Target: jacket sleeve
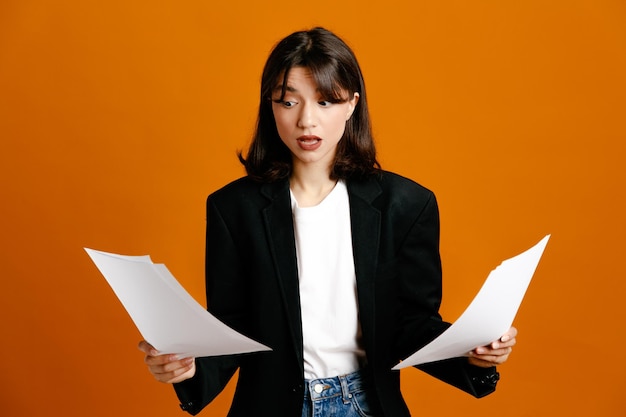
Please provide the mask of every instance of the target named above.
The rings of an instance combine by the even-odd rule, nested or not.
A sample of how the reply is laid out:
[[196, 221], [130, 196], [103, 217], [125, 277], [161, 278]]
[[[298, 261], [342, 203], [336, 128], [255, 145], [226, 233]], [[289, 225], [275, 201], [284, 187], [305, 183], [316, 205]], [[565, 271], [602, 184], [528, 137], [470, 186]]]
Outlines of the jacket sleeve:
[[[209, 312], [229, 326], [235, 328], [240, 328], [245, 304], [244, 291], [240, 291], [243, 281], [240, 258], [231, 231], [215, 202], [210, 195], [207, 205], [206, 258], [205, 256], [207, 305]], [[193, 415], [197, 414], [221, 392], [239, 367], [239, 355], [226, 355], [224, 356], [196, 358], [196, 373], [193, 378], [173, 385], [181, 404], [181, 408]]]
[[[401, 279], [400, 295], [401, 299], [401, 323], [399, 341], [399, 351], [402, 358], [406, 357], [435, 338], [448, 328], [450, 324], [442, 321], [439, 311], [442, 294], [441, 264], [439, 251], [440, 229], [438, 208], [435, 196], [431, 192], [429, 196], [403, 240], [400, 251]], [[494, 368], [483, 368], [470, 365], [466, 357], [447, 360], [418, 366], [417, 368], [476, 397], [482, 397], [494, 391], [499, 375]]]
[[466, 358], [456, 358], [415, 366], [417, 368], [442, 381], [458, 388], [477, 398], [483, 397], [495, 391], [497, 382], [500, 376], [495, 367], [483, 368], [471, 365]]
[[434, 195], [428, 191], [426, 196], [406, 205], [401, 217], [405, 217], [400, 224], [395, 225], [394, 229], [404, 231], [396, 255], [399, 268], [399, 280], [398, 297], [399, 301], [397, 351], [400, 358], [405, 358], [443, 332], [449, 326], [441, 320], [439, 311], [442, 295], [442, 276], [439, 249], [439, 217], [437, 203]]
[[179, 400], [181, 409], [193, 415], [197, 414], [217, 396], [223, 389], [234, 374], [238, 366], [236, 356], [221, 356], [219, 357], [210, 357], [196, 358], [196, 373], [193, 378], [174, 384], [174, 389]]

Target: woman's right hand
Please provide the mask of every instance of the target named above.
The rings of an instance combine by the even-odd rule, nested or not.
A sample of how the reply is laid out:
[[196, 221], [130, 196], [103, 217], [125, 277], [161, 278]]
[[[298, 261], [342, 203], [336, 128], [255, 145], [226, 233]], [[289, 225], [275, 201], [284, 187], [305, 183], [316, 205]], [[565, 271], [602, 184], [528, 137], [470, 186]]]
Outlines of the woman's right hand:
[[139, 350], [145, 353], [144, 361], [148, 367], [149, 370], [156, 380], [165, 383], [177, 383], [193, 377], [196, 369], [194, 358], [180, 358], [175, 354], [161, 354], [151, 345], [145, 341], [141, 341], [138, 346]]

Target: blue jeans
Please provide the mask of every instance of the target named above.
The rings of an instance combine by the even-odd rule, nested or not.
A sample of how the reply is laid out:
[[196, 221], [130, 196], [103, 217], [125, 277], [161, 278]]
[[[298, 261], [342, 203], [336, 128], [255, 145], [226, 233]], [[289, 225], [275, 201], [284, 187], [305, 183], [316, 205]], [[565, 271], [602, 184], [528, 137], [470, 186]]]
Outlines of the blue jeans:
[[381, 409], [377, 399], [375, 389], [371, 381], [365, 377], [361, 370], [347, 375], [311, 380], [305, 380], [304, 404], [301, 417], [382, 417]]

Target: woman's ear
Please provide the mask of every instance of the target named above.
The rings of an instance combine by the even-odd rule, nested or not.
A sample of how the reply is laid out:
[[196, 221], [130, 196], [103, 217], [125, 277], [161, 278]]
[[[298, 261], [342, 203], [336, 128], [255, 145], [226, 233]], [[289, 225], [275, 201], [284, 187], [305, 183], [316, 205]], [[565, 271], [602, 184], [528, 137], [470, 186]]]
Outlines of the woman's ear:
[[360, 96], [358, 92], [355, 92], [352, 98], [348, 102], [349, 106], [348, 107], [348, 111], [346, 116], [346, 120], [349, 120], [355, 109], [358, 102]]

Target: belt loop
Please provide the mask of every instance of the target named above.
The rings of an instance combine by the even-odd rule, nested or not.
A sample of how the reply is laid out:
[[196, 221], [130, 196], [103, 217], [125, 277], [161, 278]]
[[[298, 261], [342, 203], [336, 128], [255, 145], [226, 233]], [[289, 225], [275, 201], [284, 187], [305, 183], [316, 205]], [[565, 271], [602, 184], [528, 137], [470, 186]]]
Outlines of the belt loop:
[[350, 403], [350, 399], [352, 398], [352, 394], [349, 391], [347, 378], [344, 374], [344, 376], [338, 376], [341, 386], [343, 403], [346, 404]]

